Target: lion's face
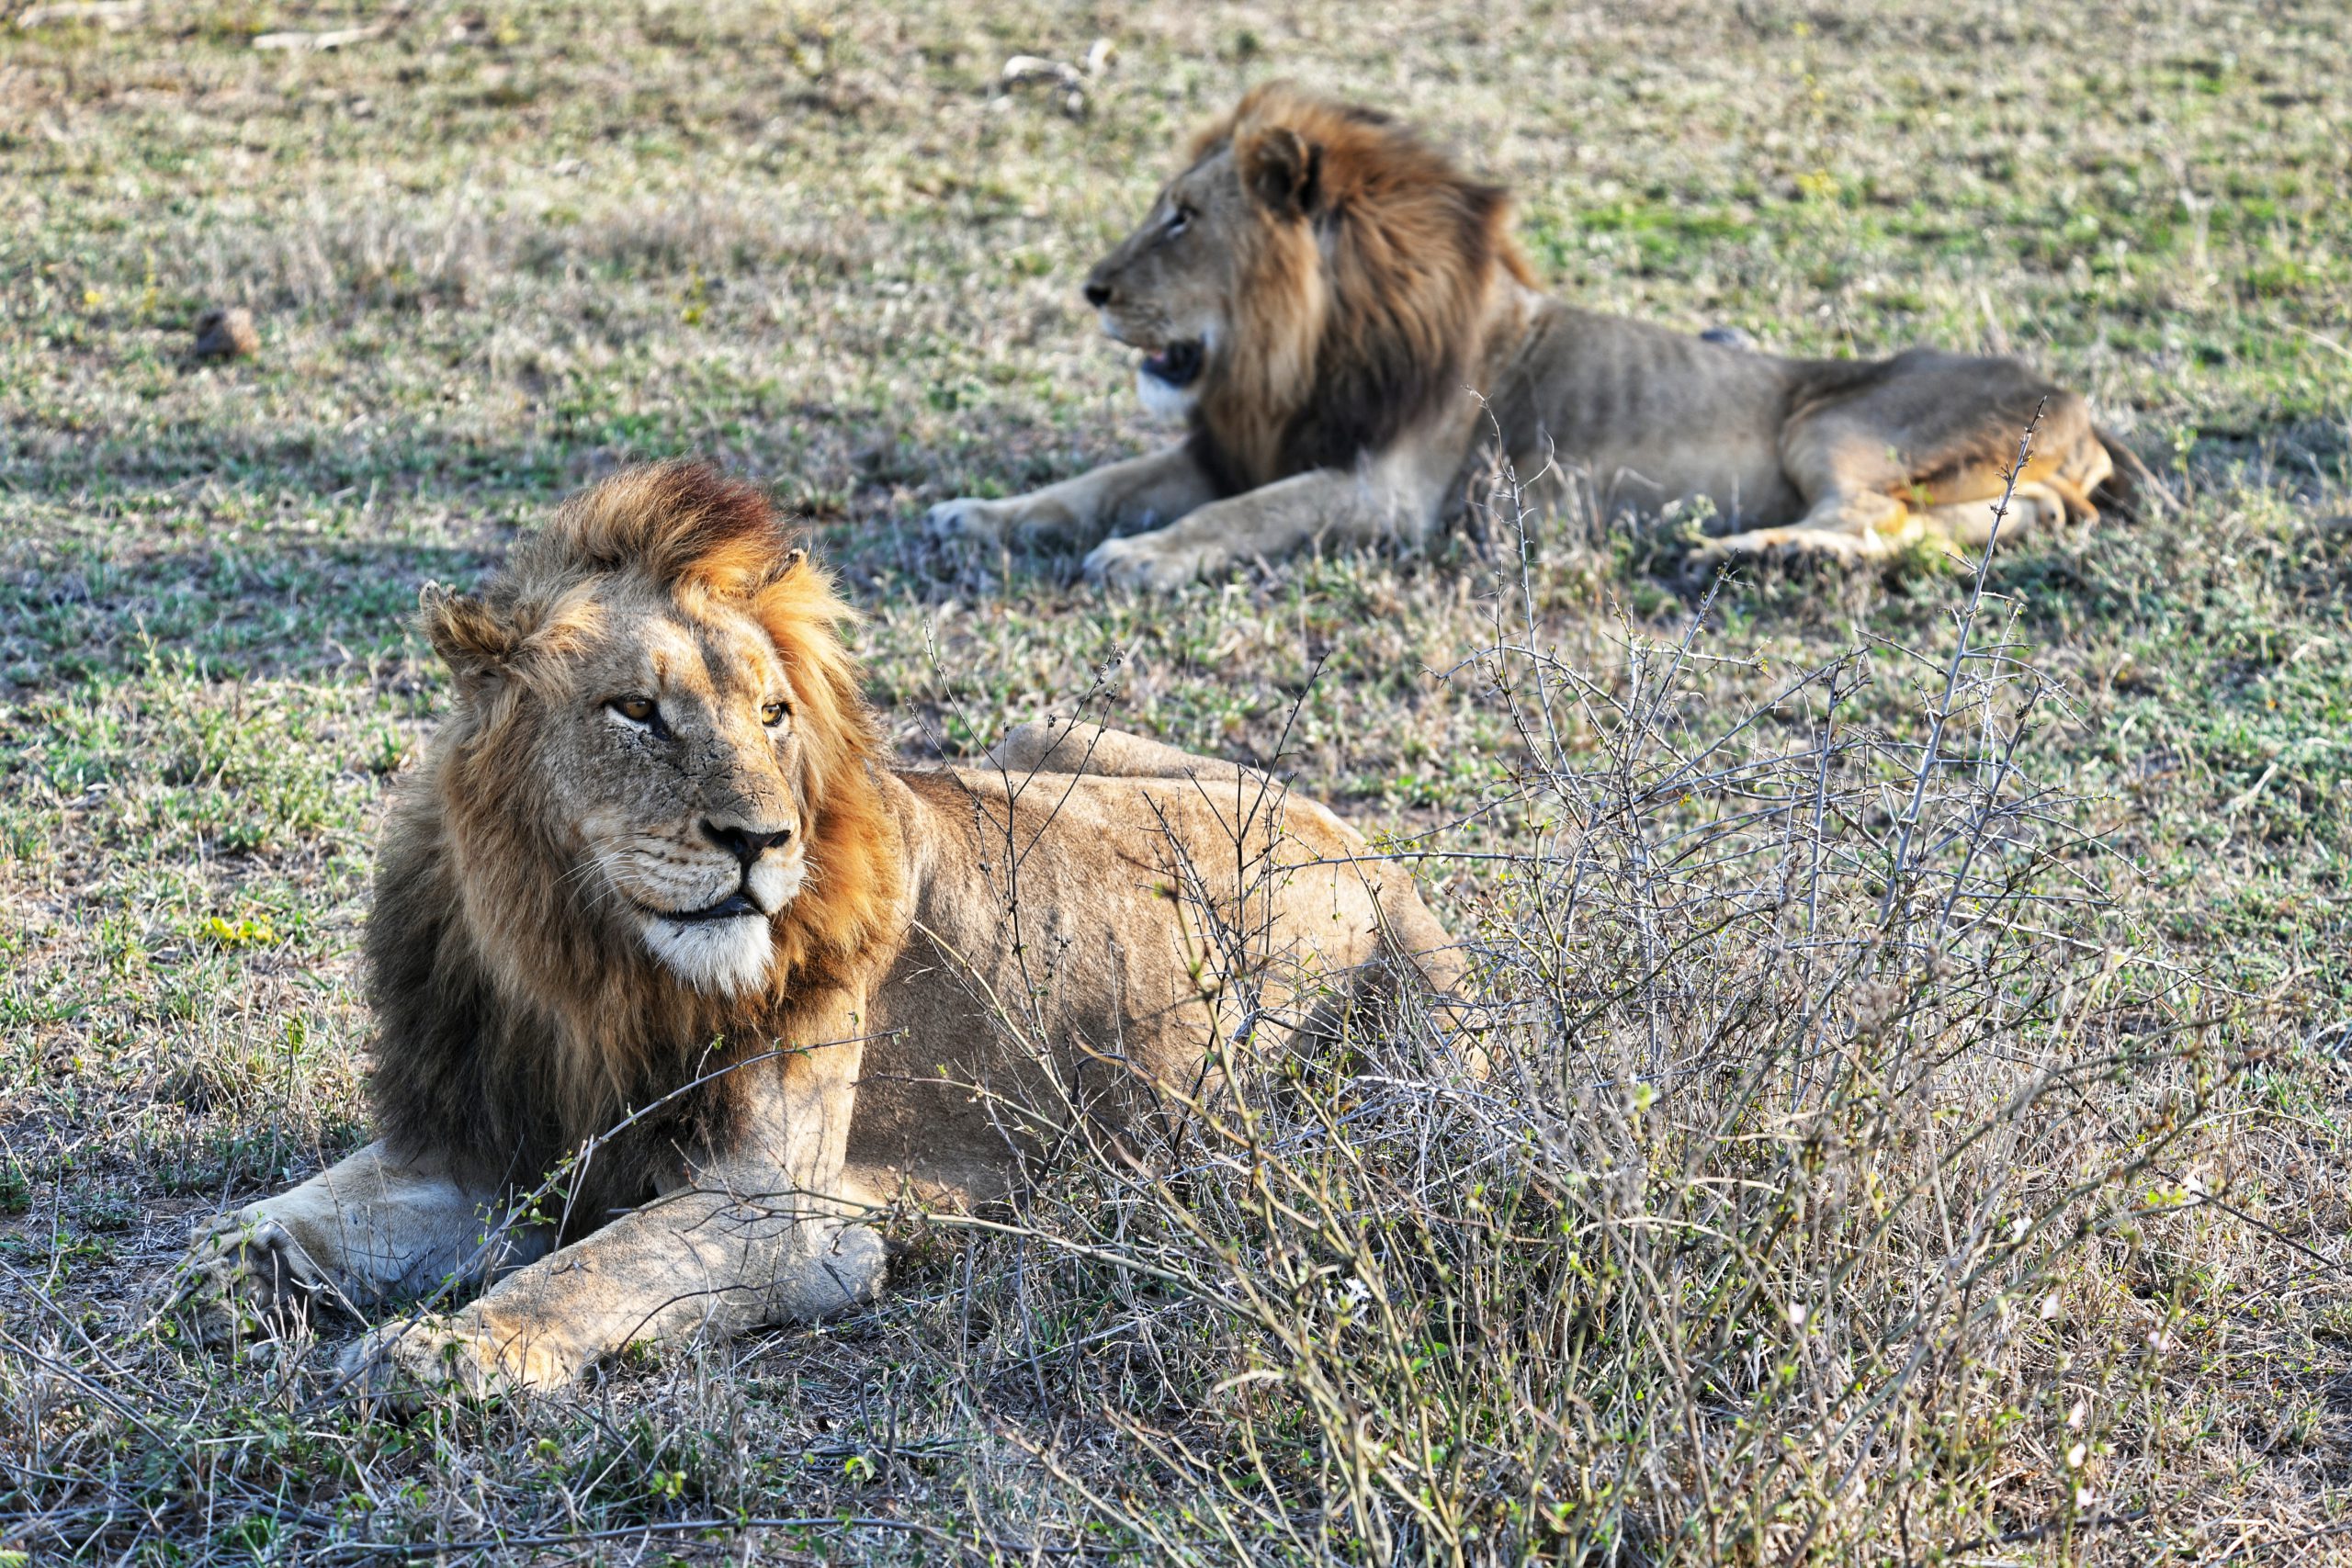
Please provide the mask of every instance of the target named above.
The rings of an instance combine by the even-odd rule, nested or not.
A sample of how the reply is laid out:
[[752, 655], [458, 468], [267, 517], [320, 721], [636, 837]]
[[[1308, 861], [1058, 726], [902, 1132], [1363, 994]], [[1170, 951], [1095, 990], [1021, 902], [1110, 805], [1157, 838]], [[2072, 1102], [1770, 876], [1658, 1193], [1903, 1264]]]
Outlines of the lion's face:
[[578, 835], [580, 904], [622, 924], [660, 962], [694, 987], [732, 993], [754, 990], [768, 980], [772, 953], [771, 919], [801, 891], [808, 875], [797, 723], [800, 698], [772, 639], [750, 613], [718, 601], [689, 607], [650, 585], [623, 590], [602, 606], [560, 694], [548, 700], [537, 758], [560, 817]]
[[1234, 156], [1228, 148], [1212, 153], [1175, 178], [1161, 191], [1140, 226], [1092, 267], [1083, 289], [1110, 338], [1144, 352], [1136, 374], [1138, 396], [1153, 412], [1181, 418], [1219, 374], [1233, 345], [1232, 305], [1250, 232], [1261, 220], [1237, 175]]

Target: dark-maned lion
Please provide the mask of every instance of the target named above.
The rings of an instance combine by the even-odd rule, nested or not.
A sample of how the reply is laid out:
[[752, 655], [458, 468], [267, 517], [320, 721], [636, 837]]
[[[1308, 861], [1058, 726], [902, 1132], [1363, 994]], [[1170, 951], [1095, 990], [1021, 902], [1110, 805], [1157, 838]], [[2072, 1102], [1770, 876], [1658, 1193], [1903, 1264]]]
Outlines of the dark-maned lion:
[[[1251, 772], [1107, 730], [1023, 728], [985, 769], [891, 770], [837, 630], [850, 614], [751, 488], [675, 464], [626, 472], [568, 503], [479, 598], [427, 591], [423, 626], [457, 680], [456, 705], [388, 819], [368, 939], [371, 1000], [380, 1023], [371, 1088], [379, 1140], [294, 1190], [226, 1214], [197, 1241], [177, 1289], [209, 1338], [309, 1297], [366, 1309], [454, 1282], [495, 1281], [469, 1305], [360, 1339], [345, 1365], [369, 1380], [548, 1386], [628, 1343], [830, 1313], [873, 1295], [885, 1269], [881, 1239], [859, 1219], [901, 1192], [956, 1204], [1002, 1197], [1050, 1124], [1079, 1117], [1106, 1138], [1173, 1096], [1215, 1093], [1204, 1065], [1224, 986], [1265, 1008], [1242, 1048], [1261, 1053], [1369, 986], [1456, 986], [1460, 966], [1408, 878], [1330, 813]], [[539, 1221], [497, 1224], [540, 1177], [593, 1142]]]
[[954, 499], [928, 513], [933, 534], [1085, 548], [1088, 575], [1113, 582], [1169, 587], [1252, 557], [1278, 558], [1316, 538], [1420, 542], [1470, 497], [1493, 459], [1492, 431], [1521, 476], [1558, 462], [1590, 472], [1607, 507], [1710, 501], [1723, 530], [1692, 565], [1779, 551], [1873, 559], [1917, 542], [1981, 544], [2019, 435], [2039, 403], [2048, 405], [2007, 527], [2087, 514], [2114, 462], [2082, 400], [2012, 360], [1915, 349], [1885, 360], [1809, 360], [1744, 352], [1659, 328], [1578, 310], [1542, 294], [1509, 235], [1507, 192], [1473, 179], [1386, 116], [1275, 84], [1257, 88], [1202, 135], [1140, 227], [1092, 269], [1084, 289], [1109, 336], [1143, 351], [1136, 384], [1147, 404], [1190, 420], [1185, 443], [1008, 500]]

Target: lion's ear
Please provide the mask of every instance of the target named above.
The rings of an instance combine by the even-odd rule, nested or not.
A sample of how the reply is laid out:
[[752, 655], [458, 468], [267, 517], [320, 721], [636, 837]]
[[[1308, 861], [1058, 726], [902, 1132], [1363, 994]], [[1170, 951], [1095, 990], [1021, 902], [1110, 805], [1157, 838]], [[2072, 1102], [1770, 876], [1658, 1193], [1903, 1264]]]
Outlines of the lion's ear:
[[437, 582], [428, 582], [420, 592], [420, 621], [428, 640], [454, 674], [470, 682], [497, 675], [513, 657], [520, 642], [513, 628], [481, 599], [456, 592]]
[[1245, 189], [1276, 216], [1296, 220], [1312, 214], [1318, 204], [1322, 150], [1285, 126], [1272, 126], [1244, 139], [1237, 150], [1237, 160]]

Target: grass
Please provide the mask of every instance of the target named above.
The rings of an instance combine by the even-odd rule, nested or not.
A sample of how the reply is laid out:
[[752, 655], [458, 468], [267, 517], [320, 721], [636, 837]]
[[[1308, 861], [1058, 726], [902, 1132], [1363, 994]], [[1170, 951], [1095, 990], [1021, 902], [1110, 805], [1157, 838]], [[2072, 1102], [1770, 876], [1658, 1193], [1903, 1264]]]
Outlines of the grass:
[[[349, 26], [356, 11], [239, 2], [0, 28], [0, 1549], [130, 1562], [377, 1561], [494, 1539], [457, 1557], [938, 1561], [970, 1555], [1904, 1562], [2323, 1561], [2346, 1529], [2346, 1041], [2352, 1003], [2352, 153], [2351, 25], [2337, 6], [1673, 6], [1185, 7], [1154, 15], [1011, 5], [414, 7], [379, 36], [322, 53], [255, 49], [260, 34]], [[628, 458], [703, 451], [775, 487], [863, 607], [873, 696], [910, 759], [964, 754], [1114, 671], [1118, 723], [1223, 755], [1289, 750], [1300, 786], [1429, 858], [1423, 882], [1488, 964], [1499, 1074], [1473, 1097], [1430, 1089], [1434, 1025], [1417, 1019], [1246, 1110], [1180, 1190], [1084, 1165], [1002, 1235], [918, 1226], [888, 1301], [854, 1320], [620, 1368], [577, 1399], [379, 1422], [321, 1396], [325, 1350], [222, 1360], [140, 1330], [136, 1303], [198, 1214], [301, 1177], [362, 1135], [356, 952], [378, 812], [441, 704], [442, 679], [403, 622], [423, 581], [471, 580], [566, 491]], [[1694, 623], [1642, 530], [1573, 517], [1537, 525], [1527, 568], [1507, 509], [1418, 558], [1311, 558], [1158, 602], [1103, 597], [1047, 559], [944, 560], [911, 525], [933, 499], [1016, 490], [1153, 440], [1073, 286], [1168, 170], [1171, 141], [1249, 83], [1280, 72], [1379, 99], [1429, 125], [1515, 189], [1538, 270], [1578, 300], [1804, 353], [1882, 352], [1916, 340], [2021, 352], [2086, 393], [2178, 498], [2164, 512], [2003, 544], [1958, 684], [1945, 685], [1971, 579], [1932, 561], [1891, 580], [1739, 582]], [[1013, 52], [1081, 60], [1099, 32], [1117, 47], [1074, 118], [1057, 93], [996, 82]], [[187, 363], [195, 316], [242, 302], [261, 322], [254, 361]], [[1916, 860], [1895, 827], [1921, 778]]]

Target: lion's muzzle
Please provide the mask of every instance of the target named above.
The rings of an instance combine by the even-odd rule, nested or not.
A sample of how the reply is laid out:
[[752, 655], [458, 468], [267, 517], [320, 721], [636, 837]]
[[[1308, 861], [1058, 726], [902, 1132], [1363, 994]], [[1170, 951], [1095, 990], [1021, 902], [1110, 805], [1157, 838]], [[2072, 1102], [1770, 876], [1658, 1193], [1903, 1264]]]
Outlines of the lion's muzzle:
[[803, 891], [809, 873], [802, 825], [796, 819], [755, 821], [698, 816], [667, 832], [646, 834], [610, 859], [617, 889], [636, 909], [638, 931], [652, 957], [695, 988], [732, 993], [753, 990], [767, 981], [773, 953], [772, 919]]

